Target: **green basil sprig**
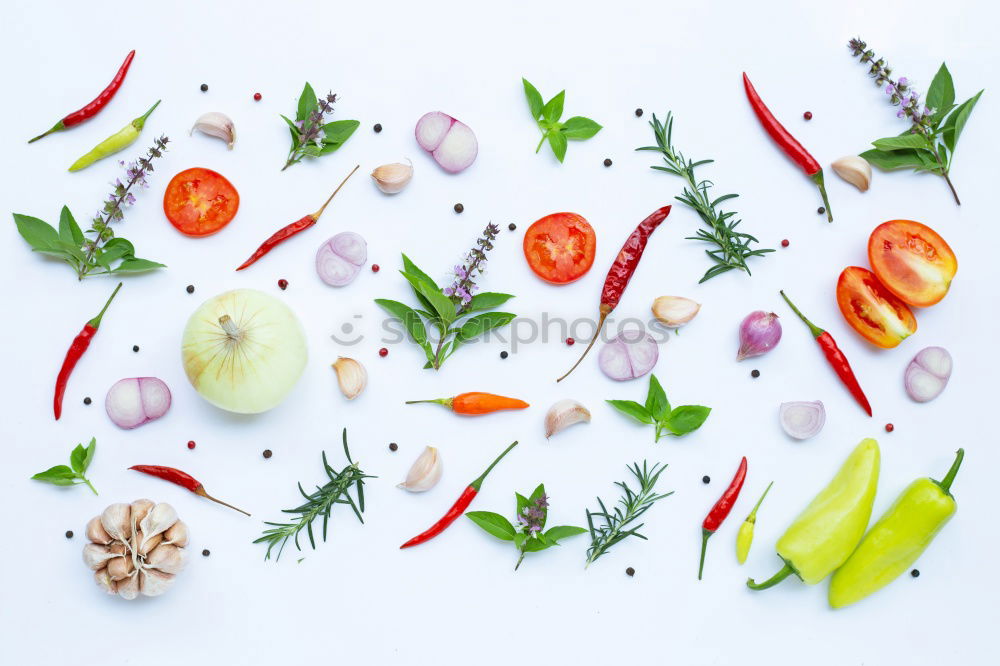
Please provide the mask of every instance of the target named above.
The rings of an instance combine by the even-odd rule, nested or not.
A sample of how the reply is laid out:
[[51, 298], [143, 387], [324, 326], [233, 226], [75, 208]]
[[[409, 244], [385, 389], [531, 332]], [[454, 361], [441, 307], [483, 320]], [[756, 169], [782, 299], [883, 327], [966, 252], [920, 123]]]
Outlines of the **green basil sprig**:
[[67, 486], [85, 484], [97, 495], [97, 491], [91, 483], [84, 475], [94, 456], [96, 448], [96, 438], [92, 438], [88, 446], [84, 448], [83, 444], [78, 444], [71, 453], [70, 460], [70, 466], [62, 465], [54, 466], [45, 471], [32, 475], [32, 479], [60, 486]]
[[358, 120], [344, 120], [324, 123], [326, 115], [333, 113], [333, 106], [337, 96], [331, 93], [322, 98], [318, 98], [310, 84], [306, 82], [298, 101], [295, 122], [281, 114], [290, 130], [292, 144], [282, 171], [306, 157], [319, 157], [336, 151], [348, 140], [360, 124]]
[[591, 119], [575, 115], [564, 122], [560, 122], [563, 113], [565, 90], [561, 91], [547, 102], [543, 103], [541, 94], [528, 80], [522, 78], [525, 95], [532, 115], [542, 133], [542, 137], [536, 149], [537, 154], [547, 139], [559, 163], [563, 163], [567, 148], [567, 140], [585, 140], [594, 136], [602, 129], [601, 125]]
[[663, 389], [655, 375], [650, 375], [648, 393], [644, 404], [629, 400], [606, 400], [614, 408], [641, 423], [655, 426], [655, 437], [654, 441], [658, 442], [662, 435], [681, 436], [699, 429], [711, 413], [711, 408], [698, 405], [684, 405], [672, 408]]

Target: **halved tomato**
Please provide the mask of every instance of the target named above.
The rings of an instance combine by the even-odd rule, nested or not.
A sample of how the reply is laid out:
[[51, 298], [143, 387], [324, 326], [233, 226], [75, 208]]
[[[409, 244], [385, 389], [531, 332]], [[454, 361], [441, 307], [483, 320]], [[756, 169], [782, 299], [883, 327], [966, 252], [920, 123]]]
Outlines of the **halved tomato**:
[[531, 225], [526, 232], [523, 241], [523, 250], [528, 263], [533, 272], [547, 282], [560, 285], [572, 282], [580, 278], [589, 271], [594, 261], [596, 248], [596, 237], [593, 229], [586, 219], [577, 214], [564, 212], [551, 214], [540, 219]]
[[926, 307], [936, 304], [946, 295], [957, 270], [957, 259], [948, 244], [934, 230], [919, 222], [907, 220], [892, 220], [879, 225], [871, 234], [868, 245], [869, 262], [875, 274], [885, 287], [907, 304], [919, 307]]
[[222, 229], [235, 217], [239, 206], [239, 195], [233, 185], [222, 175], [212, 170], [198, 167], [181, 171], [172, 178], [165, 191], [163, 205], [165, 214], [172, 225], [185, 235], [199, 237], [210, 235]]
[[917, 322], [908, 306], [885, 288], [874, 273], [864, 268], [853, 266], [844, 269], [839, 278], [836, 291], [838, 305], [847, 322], [863, 337], [879, 347], [888, 348], [894, 347], [917, 330]]

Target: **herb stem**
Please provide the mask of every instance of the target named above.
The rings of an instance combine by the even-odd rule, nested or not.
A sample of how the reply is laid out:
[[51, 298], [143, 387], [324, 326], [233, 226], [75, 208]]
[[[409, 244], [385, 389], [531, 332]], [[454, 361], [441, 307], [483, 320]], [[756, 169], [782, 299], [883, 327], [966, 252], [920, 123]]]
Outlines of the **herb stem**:
[[548, 133], [547, 132], [543, 132], [542, 136], [536, 148], [536, 154], [539, 153], [548, 135]]
[[95, 488], [88, 479], [84, 478], [83, 477], [83, 482], [90, 488], [95, 495], [95, 496], [99, 495], [98, 490], [97, 492]]

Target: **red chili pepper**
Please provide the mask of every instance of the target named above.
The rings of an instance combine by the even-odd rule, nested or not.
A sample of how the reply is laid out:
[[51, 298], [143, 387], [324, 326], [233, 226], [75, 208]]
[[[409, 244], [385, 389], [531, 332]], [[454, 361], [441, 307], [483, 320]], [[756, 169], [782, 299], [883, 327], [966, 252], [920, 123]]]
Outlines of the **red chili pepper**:
[[422, 533], [405, 542], [399, 549], [403, 549], [421, 544], [437, 536], [461, 516], [478, 493], [485, 478], [490, 472], [519, 442], [515, 441], [496, 458], [484, 472], [484, 473], [467, 486], [458, 499], [443, 517]]
[[668, 205], [656, 210], [639, 224], [626, 240], [608, 272], [601, 295], [598, 324], [595, 334], [579, 359], [557, 382], [561, 381], [571, 374], [587, 355], [597, 339], [607, 317], [618, 304], [626, 287], [635, 271], [642, 256], [650, 236], [669, 214], [672, 206]]
[[358, 169], [360, 165], [357, 165], [338, 186], [318, 211], [308, 215], [280, 229], [262, 243], [256, 251], [241, 265], [236, 270], [242, 270], [253, 264], [277, 246], [289, 238], [307, 229], [315, 224], [329, 203], [346, 182]]
[[746, 94], [753, 110], [766, 131], [785, 153], [804, 170], [807, 175], [818, 185], [828, 216], [828, 221], [832, 222], [832, 213], [825, 188], [823, 172], [819, 163], [784, 127], [775, 117], [760, 98], [745, 72], [743, 78]]
[[128, 469], [137, 471], [165, 480], [185, 488], [200, 496], [250, 516], [252, 514], [213, 497], [206, 492], [203, 484], [182, 470], [166, 466], [146, 465], [134, 465]]
[[831, 335], [823, 329], [816, 326], [802, 314], [784, 293], [780, 291], [781, 295], [791, 308], [808, 327], [821, 348], [828, 362], [835, 371], [843, 384], [848, 388], [851, 394], [868, 415], [872, 416], [872, 409], [846, 357], [839, 348]]
[[747, 458], [743, 456], [737, 471], [730, 484], [719, 499], [713, 506], [704, 520], [702, 526], [702, 536], [703, 536], [699, 566], [698, 579], [701, 581], [708, 540], [719, 528], [731, 511], [742, 489], [747, 471]]
[[79, 360], [88, 348], [101, 323], [102, 317], [120, 289], [123, 283], [119, 283], [97, 316], [88, 321], [72, 343], [66, 354], [56, 381], [53, 406], [55, 419], [57, 420], [61, 417], [62, 404], [68, 380]]
[[31, 139], [28, 143], [36, 141], [52, 133], [72, 127], [96, 115], [106, 106], [115, 95], [121, 86], [135, 55], [134, 49], [128, 55], [112, 80], [104, 90], [92, 101], [80, 109], [67, 115], [59, 121], [49, 130]]

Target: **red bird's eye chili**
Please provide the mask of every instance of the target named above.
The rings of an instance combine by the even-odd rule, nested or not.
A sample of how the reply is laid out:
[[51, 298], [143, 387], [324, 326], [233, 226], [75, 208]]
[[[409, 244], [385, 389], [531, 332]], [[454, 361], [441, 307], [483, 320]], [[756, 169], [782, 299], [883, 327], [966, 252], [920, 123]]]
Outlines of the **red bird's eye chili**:
[[831, 335], [823, 329], [816, 326], [799, 311], [782, 290], [779, 292], [786, 302], [800, 319], [807, 325], [820, 346], [828, 362], [835, 371], [843, 384], [847, 387], [854, 398], [870, 417], [872, 416], [872, 409], [868, 400], [860, 386], [846, 357], [839, 348]]
[[802, 168], [805, 172], [818, 186], [827, 211], [828, 221], [832, 222], [832, 213], [825, 188], [823, 172], [819, 163], [783, 126], [775, 117], [760, 98], [745, 72], [743, 78], [746, 95], [758, 119], [768, 134], [791, 159]]
[[327, 206], [347, 181], [358, 169], [359, 164], [347, 175], [317, 212], [307, 215], [296, 221], [278, 230], [262, 243], [256, 251], [242, 264], [235, 270], [240, 271], [253, 264], [280, 244], [295, 235], [315, 225]]
[[206, 492], [203, 484], [188, 474], [176, 468], [152, 465], [133, 465], [130, 469], [165, 480], [180, 486], [200, 496], [249, 516], [252, 514], [213, 497]]
[[132, 50], [127, 56], [115, 76], [105, 89], [92, 101], [80, 109], [67, 115], [59, 121], [50, 129], [42, 134], [30, 139], [28, 143], [36, 141], [54, 132], [61, 131], [79, 124], [93, 117], [105, 107], [115, 95], [121, 86], [135, 55], [135, 50]]
[[668, 205], [656, 210], [639, 224], [625, 242], [608, 272], [601, 295], [598, 321], [595, 334], [579, 359], [557, 382], [561, 381], [571, 374], [587, 355], [598, 338], [604, 323], [609, 314], [618, 305], [623, 293], [636, 269], [651, 235], [669, 214], [672, 206]]
[[60, 419], [63, 400], [69, 378], [79, 360], [88, 348], [101, 323], [102, 318], [123, 284], [119, 283], [97, 316], [88, 321], [80, 332], [75, 338], [66, 354], [56, 381], [53, 406], [55, 419]]
[[732, 481], [705, 518], [702, 525], [702, 542], [698, 576], [701, 581], [708, 540], [719, 528], [731, 511], [742, 489], [747, 471], [747, 460], [744, 456]]
[[399, 549], [403, 549], [422, 544], [440, 534], [455, 521], [458, 517], [462, 515], [478, 493], [485, 478], [491, 471], [519, 442], [515, 441], [502, 452], [479, 477], [469, 484], [457, 500], [441, 519], [425, 531], [404, 543]]

